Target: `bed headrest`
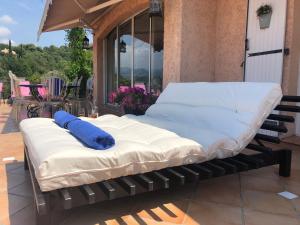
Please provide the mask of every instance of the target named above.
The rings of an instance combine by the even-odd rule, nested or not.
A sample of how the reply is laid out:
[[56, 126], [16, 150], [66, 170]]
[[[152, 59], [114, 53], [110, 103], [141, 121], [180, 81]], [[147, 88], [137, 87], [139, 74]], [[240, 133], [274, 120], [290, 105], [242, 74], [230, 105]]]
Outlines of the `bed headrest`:
[[271, 83], [242, 82], [198, 82], [196, 83], [170, 83], [165, 89], [159, 97], [156, 103], [159, 104], [175, 104], [193, 106], [205, 106], [220, 107], [240, 111], [253, 111], [250, 109], [255, 109], [259, 107], [261, 103], [268, 100], [273, 101], [282, 97], [282, 92], [279, 84]]

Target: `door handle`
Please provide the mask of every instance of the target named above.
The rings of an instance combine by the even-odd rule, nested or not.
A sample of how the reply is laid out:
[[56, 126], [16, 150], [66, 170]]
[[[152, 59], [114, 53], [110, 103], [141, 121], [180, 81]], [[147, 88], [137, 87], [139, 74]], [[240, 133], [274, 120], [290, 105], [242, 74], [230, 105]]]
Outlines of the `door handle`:
[[240, 65], [240, 67], [244, 67], [245, 63], [245, 59]]
[[249, 39], [247, 37], [245, 40], [245, 50], [248, 51], [249, 51]]

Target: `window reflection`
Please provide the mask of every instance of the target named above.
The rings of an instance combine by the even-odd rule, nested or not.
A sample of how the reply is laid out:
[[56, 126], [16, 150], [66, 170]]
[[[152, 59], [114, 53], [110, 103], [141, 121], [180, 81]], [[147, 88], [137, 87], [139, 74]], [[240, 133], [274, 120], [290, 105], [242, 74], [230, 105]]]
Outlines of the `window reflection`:
[[150, 28], [150, 22], [148, 14], [144, 13], [144, 14], [138, 16], [133, 20], [135, 20], [134, 27], [135, 34], [134, 43], [134, 86], [136, 86], [144, 89], [145, 90], [149, 91], [149, 71], [150, 43], [150, 34], [149, 36]]
[[164, 30], [162, 17], [150, 17], [147, 11], [138, 15], [124, 23], [116, 27], [107, 37], [107, 67], [106, 90], [107, 102], [112, 103], [113, 101], [113, 97], [118, 89], [125, 90], [129, 87], [139, 87], [148, 92], [152, 92], [159, 95], [162, 89], [163, 75], [163, 40]]
[[152, 30], [151, 35], [151, 91], [154, 93], [160, 93], [162, 89], [163, 77], [163, 40], [164, 38], [163, 33], [164, 35], [163, 28], [163, 21], [161, 17], [152, 17], [151, 30]]
[[131, 32], [132, 34], [131, 27], [131, 20], [130, 20], [119, 27], [119, 41], [120, 47], [119, 45], [120, 59], [119, 82], [119, 86], [126, 86], [130, 87], [131, 85], [132, 64], [132, 37]]
[[[117, 82], [118, 74], [118, 49], [117, 30], [115, 29], [108, 35], [107, 40], [107, 74], [108, 72], [109, 76], [107, 76], [107, 93], [111, 93], [111, 92], [115, 91], [118, 86], [118, 80]], [[113, 100], [109, 100], [110, 102]]]

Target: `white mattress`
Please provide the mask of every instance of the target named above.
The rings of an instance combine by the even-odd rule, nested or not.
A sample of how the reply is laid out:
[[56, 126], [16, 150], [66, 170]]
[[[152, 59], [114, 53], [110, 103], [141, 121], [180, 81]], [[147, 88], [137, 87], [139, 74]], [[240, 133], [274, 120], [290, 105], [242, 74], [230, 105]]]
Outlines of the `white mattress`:
[[147, 172], [173, 166], [205, 161], [216, 157], [221, 158], [232, 156], [239, 153], [252, 139], [265, 119], [279, 102], [282, 96], [280, 86], [275, 84], [261, 83], [180, 83], [178, 84], [169, 84], [158, 100], [156, 104], [150, 107], [144, 116], [137, 116], [127, 115], [120, 117], [109, 115], [102, 116], [96, 119], [85, 119], [111, 134], [116, 139], [116, 145], [108, 150], [98, 151], [86, 147], [74, 137], [65, 130], [56, 125], [53, 120], [44, 118], [28, 119], [21, 122], [20, 127], [32, 161], [38, 182], [43, 192], [61, 188], [93, 183], [122, 176]]

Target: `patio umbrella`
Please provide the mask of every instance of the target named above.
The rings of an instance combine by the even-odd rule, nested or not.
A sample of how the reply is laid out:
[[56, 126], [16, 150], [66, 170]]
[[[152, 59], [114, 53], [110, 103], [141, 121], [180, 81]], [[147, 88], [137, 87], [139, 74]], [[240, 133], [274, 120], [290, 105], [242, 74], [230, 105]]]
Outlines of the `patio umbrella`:
[[38, 33], [38, 39], [42, 32], [46, 32], [58, 30], [68, 29], [78, 27], [88, 27], [94, 29], [97, 22], [101, 17], [104, 14], [111, 9], [114, 5], [119, 3], [124, 0], [69, 0], [68, 0], [47, 0], [45, 4], [44, 13], [40, 25]]

